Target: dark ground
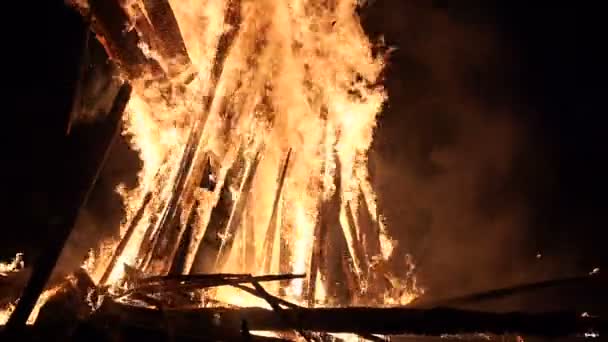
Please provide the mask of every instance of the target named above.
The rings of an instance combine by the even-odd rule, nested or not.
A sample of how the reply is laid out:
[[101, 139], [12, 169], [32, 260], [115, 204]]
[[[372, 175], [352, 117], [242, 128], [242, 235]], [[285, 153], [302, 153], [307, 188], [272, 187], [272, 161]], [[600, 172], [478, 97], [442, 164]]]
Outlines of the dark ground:
[[[380, 120], [372, 161], [373, 176], [390, 226], [401, 246], [393, 260], [398, 267], [405, 252], [412, 252], [422, 283], [431, 294], [439, 296], [507, 285], [514, 282], [590, 271], [594, 266], [608, 269], [604, 233], [607, 224], [605, 129], [606, 71], [603, 32], [604, 20], [595, 8], [572, 6], [516, 4], [510, 1], [429, 1], [379, 0], [363, 12], [366, 29], [373, 35], [384, 34], [387, 44], [397, 46], [385, 78], [391, 99]], [[14, 10], [4, 12], [4, 16], [18, 18], [18, 25], [5, 20], [7, 40], [3, 40], [5, 100], [3, 131], [1, 257], [6, 259], [23, 250], [30, 261], [53, 233], [45, 224], [69, 199], [74, 177], [86, 159], [73, 160], [70, 153], [92, 141], [68, 141], [64, 135], [81, 48], [81, 21], [58, 0], [32, 3], [20, 2]], [[132, 182], [138, 160], [121, 145], [120, 157], [110, 161], [92, 203], [92, 221], [117, 220], [114, 214], [121, 204], [111, 191], [119, 181]]]

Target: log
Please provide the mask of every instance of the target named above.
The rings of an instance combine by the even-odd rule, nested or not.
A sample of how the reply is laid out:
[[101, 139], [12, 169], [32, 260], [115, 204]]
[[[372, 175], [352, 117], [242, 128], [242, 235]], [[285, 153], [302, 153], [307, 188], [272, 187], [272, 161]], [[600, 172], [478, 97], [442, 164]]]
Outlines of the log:
[[483, 333], [500, 335], [511, 334], [551, 338], [578, 335], [593, 331], [601, 335], [608, 333], [608, 321], [599, 318], [583, 317], [578, 313], [568, 312], [553, 312], [537, 314], [530, 314], [521, 312], [503, 313], [492, 313], [442, 308], [428, 309], [351, 307], [347, 308], [286, 308], [281, 311], [282, 318], [270, 310], [259, 308], [206, 308], [186, 310], [166, 310], [162, 313], [157, 310], [133, 307], [108, 301], [98, 311], [98, 319], [102, 317], [117, 323], [145, 326], [160, 326], [163, 319], [168, 319], [176, 330], [191, 336], [202, 336], [206, 333], [227, 330], [237, 331], [245, 320], [250, 330], [287, 331], [300, 328], [306, 331], [336, 333], [399, 335], [404, 334], [434, 336], [440, 336], [448, 334], [466, 334]]
[[[235, 24], [233, 29], [223, 34], [218, 47], [218, 51], [212, 71], [210, 89], [203, 102], [203, 108], [192, 124], [182, 159], [180, 163], [177, 180], [171, 193], [167, 208], [162, 215], [155, 235], [142, 253], [146, 258], [141, 266], [144, 270], [148, 271], [152, 260], [161, 260], [166, 254], [164, 249], [158, 247], [167, 246], [166, 242], [170, 239], [171, 231], [176, 225], [181, 215], [188, 217], [190, 208], [187, 204], [192, 195], [196, 185], [200, 184], [203, 173], [196, 173], [192, 180], [189, 176], [191, 170], [198, 170], [202, 166], [194, 163], [195, 156], [202, 154], [200, 141], [213, 99], [215, 95], [215, 88], [222, 71], [226, 55], [238, 31], [238, 24], [240, 20], [240, 1], [230, 1], [226, 21]], [[160, 268], [159, 272], [166, 273], [169, 269]], [[183, 208], [178, 208], [180, 202], [187, 205]], [[182, 227], [177, 226], [178, 234], [181, 234]], [[204, 158], [198, 162], [205, 162]], [[194, 262], [198, 262], [197, 256]], [[198, 269], [194, 272], [202, 271]]]
[[361, 285], [364, 280], [368, 282], [371, 280], [369, 276], [370, 262], [364, 248], [365, 248], [362, 240], [360, 239], [359, 228], [355, 220], [352, 208], [352, 204], [350, 201], [345, 204], [345, 212], [348, 226], [348, 230], [343, 228], [343, 234], [349, 234], [352, 241], [352, 250], [348, 249], [352, 261], [350, 264], [353, 268], [350, 274], [351, 281], [355, 282], [355, 286], [350, 289], [354, 289], [358, 296], [363, 297], [367, 297], [367, 289], [364, 289]]
[[280, 170], [273, 202], [272, 210], [263, 246], [264, 258], [261, 262], [265, 273], [270, 272], [272, 257], [272, 252], [277, 228], [276, 223], [279, 203], [284, 184], [289, 163], [292, 151], [291, 147], [288, 151]]
[[120, 294], [115, 298], [120, 298], [134, 294], [145, 294], [164, 293], [168, 294], [178, 291], [183, 292], [221, 286], [245, 284], [276, 281], [285, 281], [302, 278], [305, 275], [291, 274], [265, 275], [261, 276], [253, 276], [249, 274], [221, 274], [182, 275], [159, 277], [152, 277], [140, 280], [135, 283], [134, 287]]
[[329, 303], [335, 305], [342, 305], [352, 303], [353, 291], [358, 291], [359, 287], [352, 277], [353, 273], [352, 259], [349, 253], [346, 239], [339, 219], [341, 206], [341, 163], [335, 154], [335, 190], [329, 199], [326, 200], [322, 205], [321, 213], [322, 217], [321, 221], [325, 226], [322, 230], [321, 239], [314, 242], [322, 245], [318, 257], [320, 261], [319, 273], [321, 274], [325, 285], [326, 297]]
[[[204, 123], [196, 119], [192, 124], [184, 152], [180, 162], [178, 173], [169, 198], [167, 206], [161, 216], [156, 233], [152, 238], [150, 244], [145, 247], [149, 249], [143, 253], [148, 256], [141, 267], [145, 272], [156, 271], [163, 274], [167, 272], [170, 264], [164, 260], [169, 250], [175, 250], [177, 242], [182, 229], [180, 222], [181, 215], [188, 215], [182, 211], [181, 203], [188, 204], [186, 199], [192, 194], [193, 189], [188, 189], [188, 175], [192, 166], [202, 130], [198, 125]], [[160, 267], [155, 270], [150, 268], [152, 264]], [[151, 224], [149, 229], [154, 228]]]
[[84, 178], [84, 184], [75, 184], [75, 188], [80, 188], [78, 193], [72, 202], [72, 207], [66, 209], [67, 214], [47, 229], [54, 231], [55, 240], [49, 241], [46, 249], [34, 264], [32, 274], [17, 305], [6, 326], [10, 333], [17, 333], [23, 329], [30, 314], [39, 297], [52, 274], [62, 250], [73, 228], [80, 210], [86, 203], [95, 185], [112, 146], [120, 131], [121, 118], [131, 93], [131, 86], [126, 82], [120, 89], [108, 117], [104, 122], [102, 127], [97, 127], [99, 136], [102, 143], [97, 146], [96, 151], [85, 151], [99, 157], [90, 170], [78, 170], [89, 176]]
[[[75, 273], [71, 275], [69, 280], [64, 279], [62, 288], [41, 307], [35, 324], [36, 328], [44, 330], [52, 330], [57, 331], [53, 338], [60, 339], [66, 339], [69, 335], [76, 327], [80, 320], [84, 319], [92, 313], [92, 308], [87, 302], [88, 297], [95, 302], [96, 289], [93, 281], [83, 269], [79, 269]], [[61, 332], [64, 336], [60, 337]]]
[[357, 213], [352, 213], [357, 215], [360, 226], [360, 231], [361, 235], [360, 239], [366, 252], [368, 258], [372, 256], [380, 255], [381, 253], [380, 239], [379, 238], [380, 234], [379, 227], [372, 218], [362, 189], [360, 187], [359, 192], [359, 205]]
[[221, 234], [225, 229], [229, 222], [231, 213], [236, 204], [232, 197], [230, 186], [234, 184], [240, 184], [245, 170], [244, 146], [240, 146], [236, 159], [227, 172], [222, 188], [220, 190], [219, 198], [210, 215], [209, 222], [204, 235], [197, 248], [192, 266], [190, 270], [190, 274], [215, 272], [215, 265], [222, 243], [222, 238]]
[[185, 230], [180, 238], [179, 243], [172, 259], [171, 266], [169, 274], [173, 275], [178, 274], [182, 274], [186, 271], [185, 267], [186, 259], [194, 230], [193, 225], [195, 224], [196, 212], [196, 208], [200, 205], [198, 200], [194, 202], [193, 208], [190, 212], [189, 217], [187, 221]]
[[107, 285], [106, 283], [112, 272], [118, 260], [124, 251], [128, 243], [141, 219], [152, 197], [152, 193], [148, 192], [145, 196], [143, 200], [142, 204], [136, 213], [129, 225], [124, 235], [121, 239], [118, 245], [113, 252], [112, 257], [102, 276], [99, 281], [100, 286]]

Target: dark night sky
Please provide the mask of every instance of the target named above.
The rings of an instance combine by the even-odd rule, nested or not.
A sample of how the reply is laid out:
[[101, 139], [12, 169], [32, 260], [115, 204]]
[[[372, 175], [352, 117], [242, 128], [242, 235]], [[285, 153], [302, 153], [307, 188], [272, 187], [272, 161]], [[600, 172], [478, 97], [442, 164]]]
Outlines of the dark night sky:
[[[414, 171], [410, 181], [424, 193], [425, 184], [433, 184], [433, 165], [424, 162], [425, 156], [438, 146], [458, 146], [458, 142], [479, 133], [481, 138], [467, 143], [488, 147], [491, 156], [492, 136], [465, 128], [451, 136], [451, 122], [477, 124], [477, 119], [460, 119], [470, 107], [472, 118], [494, 116], [490, 121], [516, 123], [517, 148], [504, 147], [496, 137], [497, 154], [505, 149], [513, 155], [503, 180], [495, 183], [490, 175], [487, 182], [489, 188], [497, 184], [483, 213], [505, 206], [501, 201], [521, 203], [526, 214], [517, 234], [523, 234], [522, 254], [540, 252], [556, 255], [556, 261], [573, 260], [573, 268], [579, 270], [606, 263], [604, 231], [607, 227], [606, 195], [608, 190], [605, 143], [606, 79], [603, 28], [605, 22], [594, 8], [533, 5], [504, 1], [444, 1], [377, 0], [364, 13], [366, 27], [372, 34], [383, 33], [388, 44], [398, 46], [386, 76], [391, 100], [380, 122], [375, 150], [381, 160], [393, 159], [400, 162], [386, 168], [391, 177], [398, 177], [400, 168]], [[3, 154], [3, 236], [1, 245], [4, 257], [19, 250], [31, 250], [48, 232], [35, 228], [32, 207], [49, 190], [63, 187], [65, 169], [79, 169], [78, 160], [66, 161], [63, 134], [78, 58], [80, 37], [78, 17], [58, 1], [44, 1], [35, 4], [25, 2], [12, 13], [27, 13], [27, 20], [10, 28], [8, 41], [2, 42], [8, 62], [4, 62], [4, 83], [9, 106], [4, 109]], [[387, 189], [387, 185], [400, 179], [381, 180], [380, 197], [388, 208], [387, 216], [393, 226], [403, 226], [405, 236], [415, 234], [400, 219], [412, 213], [401, 209], [395, 190]], [[468, 234], [443, 228], [447, 237]], [[431, 265], [450, 267], [427, 256]], [[432, 242], [430, 251], [412, 253], [441, 253]], [[459, 199], [457, 191], [450, 200], [456, 203]], [[447, 115], [440, 108], [455, 108]], [[407, 192], [408, 185], [393, 187]], [[488, 113], [475, 114], [489, 108]]]

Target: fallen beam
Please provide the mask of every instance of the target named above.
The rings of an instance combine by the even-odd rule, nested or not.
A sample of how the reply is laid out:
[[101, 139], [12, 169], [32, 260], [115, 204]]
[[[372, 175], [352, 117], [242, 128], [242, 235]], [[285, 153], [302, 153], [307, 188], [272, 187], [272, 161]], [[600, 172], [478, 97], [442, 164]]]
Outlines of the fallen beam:
[[[71, 203], [72, 208], [66, 208], [67, 214], [49, 228], [55, 231], [54, 240], [48, 242], [46, 250], [36, 261], [33, 266], [32, 275], [13, 313], [7, 323], [7, 330], [12, 333], [17, 333], [24, 328], [27, 320], [32, 310], [49, 279], [55, 267], [62, 250], [73, 228], [81, 208], [85, 205], [104, 165], [112, 145], [119, 133], [122, 114], [131, 95], [131, 86], [126, 82], [120, 89], [108, 117], [102, 127], [98, 127], [97, 133], [102, 143], [92, 151], [85, 151], [99, 157], [90, 170], [78, 170], [88, 175], [83, 180], [83, 184], [74, 184], [79, 191]], [[75, 151], [70, 151], [76, 154], [71, 157], [77, 157], [77, 150], [74, 146]]]
[[529, 314], [520, 312], [504, 313], [492, 313], [441, 308], [432, 309], [384, 308], [368, 308], [364, 307], [311, 309], [305, 308], [288, 308], [281, 310], [281, 317], [271, 310], [259, 308], [209, 308], [186, 310], [169, 310], [161, 311], [129, 306], [107, 301], [98, 312], [98, 316], [127, 324], [150, 326], [160, 326], [163, 319], [167, 319], [176, 330], [191, 336], [201, 336], [209, 331], [228, 330], [238, 330], [244, 320], [250, 330], [287, 331], [299, 328], [306, 331], [336, 333], [399, 335], [405, 334], [435, 336], [450, 334], [466, 334], [483, 333], [500, 335], [509, 334], [553, 338], [580, 335], [593, 331], [601, 335], [608, 333], [608, 322], [599, 318], [585, 317], [573, 312], [557, 312], [537, 314]]
[[270, 272], [272, 257], [273, 244], [274, 244], [277, 227], [276, 223], [277, 219], [279, 202], [284, 185], [287, 171], [292, 151], [291, 147], [287, 153], [280, 170], [276, 190], [274, 196], [273, 204], [270, 218], [266, 232], [263, 248], [264, 254], [263, 253], [264, 258], [261, 262], [265, 273]]

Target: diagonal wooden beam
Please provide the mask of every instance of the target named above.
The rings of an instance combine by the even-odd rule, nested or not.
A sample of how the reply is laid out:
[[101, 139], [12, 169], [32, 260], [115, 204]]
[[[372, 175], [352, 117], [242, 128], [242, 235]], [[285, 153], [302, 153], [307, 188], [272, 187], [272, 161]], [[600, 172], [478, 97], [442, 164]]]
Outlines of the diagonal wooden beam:
[[146, 13], [151, 25], [154, 29], [159, 52], [167, 59], [171, 60], [181, 66], [186, 66], [191, 63], [186, 48], [178, 23], [175, 17], [174, 13], [168, 0], [142, 0]]
[[7, 322], [6, 329], [11, 332], [18, 332], [22, 330], [32, 310], [50, 277], [55, 267], [64, 245], [68, 238], [73, 228], [81, 208], [85, 205], [94, 187], [107, 158], [114, 141], [119, 136], [121, 119], [124, 110], [131, 94], [131, 86], [126, 82], [120, 89], [108, 117], [96, 133], [102, 141], [96, 151], [87, 151], [99, 156], [94, 166], [89, 170], [79, 170], [83, 172], [89, 172], [88, 176], [84, 182], [79, 193], [73, 201], [72, 207], [67, 209], [67, 214], [61, 217], [48, 228], [53, 230], [55, 239], [49, 242], [45, 251], [34, 264], [32, 274], [22, 295], [13, 313]]
[[287, 170], [289, 166], [289, 162], [291, 157], [292, 149], [290, 148], [287, 153], [280, 170], [274, 197], [271, 214], [262, 250], [264, 251], [263, 258], [264, 258], [261, 262], [265, 273], [270, 272], [273, 246], [275, 239], [277, 227], [276, 224], [278, 212], [278, 208], [286, 177]]

